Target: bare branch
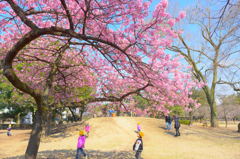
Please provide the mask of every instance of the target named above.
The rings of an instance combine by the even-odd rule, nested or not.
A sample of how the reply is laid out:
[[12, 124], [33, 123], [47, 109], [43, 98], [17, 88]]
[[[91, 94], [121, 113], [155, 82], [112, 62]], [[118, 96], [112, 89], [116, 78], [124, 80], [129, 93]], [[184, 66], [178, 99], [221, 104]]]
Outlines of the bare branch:
[[221, 10], [222, 10], [222, 12], [220, 16], [216, 26], [212, 33], [211, 32], [211, 37], [212, 37], [214, 33], [215, 33], [219, 26], [223, 18], [227, 8], [230, 3], [230, 0], [227, 0], [226, 4], [225, 4]]

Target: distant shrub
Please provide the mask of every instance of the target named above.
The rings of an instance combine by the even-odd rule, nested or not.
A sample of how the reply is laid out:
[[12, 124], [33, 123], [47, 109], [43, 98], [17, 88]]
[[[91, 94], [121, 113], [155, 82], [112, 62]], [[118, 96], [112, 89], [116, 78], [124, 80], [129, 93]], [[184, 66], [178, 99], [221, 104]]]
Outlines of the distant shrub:
[[171, 111], [170, 115], [172, 115], [183, 116], [184, 114], [184, 110], [182, 106], [173, 106], [175, 107], [170, 107], [170, 113]]
[[190, 120], [179, 120], [180, 123], [184, 125], [190, 125]]

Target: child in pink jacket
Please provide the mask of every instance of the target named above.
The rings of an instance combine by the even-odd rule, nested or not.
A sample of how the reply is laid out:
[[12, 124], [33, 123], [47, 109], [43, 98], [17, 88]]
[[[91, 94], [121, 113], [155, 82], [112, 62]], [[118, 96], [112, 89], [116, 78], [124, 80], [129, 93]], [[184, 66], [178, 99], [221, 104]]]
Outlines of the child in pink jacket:
[[87, 138], [89, 135], [90, 129], [90, 125], [87, 123], [85, 126], [85, 131], [87, 134]]
[[79, 156], [82, 155], [86, 158], [87, 158], [87, 156], [84, 150], [85, 145], [86, 137], [84, 134], [84, 131], [80, 131], [79, 134], [79, 136], [77, 146], [77, 150], [76, 159], [79, 159]]

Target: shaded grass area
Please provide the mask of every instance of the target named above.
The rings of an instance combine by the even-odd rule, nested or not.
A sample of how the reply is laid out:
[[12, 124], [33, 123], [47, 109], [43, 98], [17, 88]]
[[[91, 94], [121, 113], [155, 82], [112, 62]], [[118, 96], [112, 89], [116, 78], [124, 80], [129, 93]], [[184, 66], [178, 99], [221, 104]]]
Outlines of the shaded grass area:
[[[88, 155], [88, 159], [135, 159], [134, 154], [134, 152], [122, 151], [104, 151], [90, 150], [86, 150], [86, 152]], [[43, 151], [38, 153], [38, 155], [37, 159], [75, 159], [76, 151], [74, 150], [56, 150], [52, 151]], [[6, 159], [24, 159], [24, 156], [14, 156], [16, 157], [3, 158]]]
[[[196, 135], [200, 137], [217, 138], [217, 139], [221, 138], [232, 139], [240, 139], [240, 133], [234, 130], [229, 129], [225, 128], [221, 128], [217, 127], [217, 128], [208, 127], [194, 126], [190, 126], [182, 125], [180, 128], [180, 133], [184, 135]], [[158, 127], [166, 131], [165, 134], [168, 134], [174, 136], [175, 134], [175, 130], [173, 126], [171, 130], [172, 131], [167, 131], [166, 128], [167, 127], [161, 126]]]
[[217, 139], [221, 138], [226, 139], [240, 139], [240, 133], [239, 133], [236, 131], [230, 129], [222, 128], [214, 128], [208, 127], [210, 128], [202, 127], [190, 127], [186, 126], [185, 128], [184, 126], [185, 133], [186, 135], [193, 134], [204, 137], [209, 138], [213, 138]]

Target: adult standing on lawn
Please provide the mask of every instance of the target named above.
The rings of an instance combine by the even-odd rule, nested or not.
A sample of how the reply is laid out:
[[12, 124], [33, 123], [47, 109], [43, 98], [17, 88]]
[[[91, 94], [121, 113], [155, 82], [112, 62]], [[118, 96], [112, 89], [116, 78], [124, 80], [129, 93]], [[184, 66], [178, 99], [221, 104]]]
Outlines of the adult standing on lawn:
[[171, 128], [172, 119], [170, 115], [166, 115], [168, 116], [165, 116], [166, 128], [166, 130], [170, 130]]
[[180, 130], [179, 132], [180, 126], [179, 117], [174, 115], [173, 117], [174, 119], [174, 127], [176, 131], [176, 136], [175, 134], [176, 138], [178, 136], [180, 136]]

